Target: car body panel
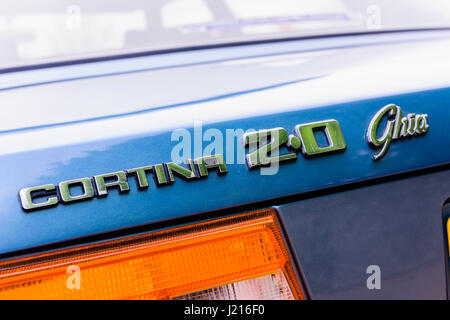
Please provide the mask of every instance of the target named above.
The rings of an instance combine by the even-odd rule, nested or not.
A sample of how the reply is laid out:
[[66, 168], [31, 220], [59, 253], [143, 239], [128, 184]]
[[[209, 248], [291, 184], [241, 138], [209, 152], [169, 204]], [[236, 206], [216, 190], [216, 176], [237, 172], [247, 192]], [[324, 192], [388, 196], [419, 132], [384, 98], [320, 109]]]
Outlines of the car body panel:
[[[224, 57], [222, 61], [130, 73], [54, 82], [36, 85], [13, 86], [0, 92], [0, 99], [4, 105], [13, 107], [11, 114], [3, 110], [0, 140], [0, 165], [4, 169], [0, 197], [2, 223], [0, 227], [0, 254], [171, 219], [253, 203], [420, 169], [449, 164], [450, 155], [448, 126], [450, 117], [450, 66], [447, 62], [450, 51], [448, 35], [430, 33], [430, 38], [413, 41], [408, 33], [408, 39], [368, 45], [369, 35], [344, 48], [321, 39], [315, 39], [316, 46], [301, 50], [302, 42], [288, 42], [284, 52], [280, 43], [264, 44], [265, 48], [276, 47], [278, 57], [248, 59], [259, 54], [259, 47], [243, 46], [246, 58]], [[261, 175], [259, 170], [249, 170], [245, 164], [227, 164], [228, 173], [221, 177], [210, 171], [208, 178], [190, 182], [178, 178], [173, 185], [157, 188], [152, 184], [148, 190], [138, 191], [133, 178], [129, 179], [131, 191], [125, 195], [112, 190], [103, 198], [26, 213], [20, 206], [18, 191], [22, 188], [72, 179], [169, 161], [173, 147], [179, 142], [171, 140], [173, 129], [186, 128], [191, 134], [195, 145], [195, 135], [202, 136], [195, 124], [202, 124], [202, 130], [216, 129], [226, 137], [226, 129], [256, 129], [282, 127], [293, 134], [295, 125], [327, 119], [338, 119], [347, 144], [345, 152], [317, 158], [306, 159], [299, 152], [297, 161], [280, 165], [276, 175]], [[381, 161], [374, 162], [371, 157], [375, 153], [366, 142], [365, 135], [370, 119], [380, 108], [389, 103], [398, 104], [405, 112], [428, 113], [430, 128], [426, 135], [395, 142]], [[239, 140], [234, 142], [234, 157], [244, 150]], [[58, 71], [70, 70], [71, 66], [60, 66]], [[33, 69], [32, 82], [39, 82]], [[203, 53], [204, 57], [212, 55], [208, 48]], [[230, 157], [224, 142], [225, 159]], [[301, 53], [291, 50], [295, 43]], [[428, 235], [433, 241], [437, 235]], [[210, 143], [203, 141], [203, 148]], [[442, 293], [438, 287], [437, 297]], [[77, 106], [82, 107], [77, 115]]]
[[[347, 36], [251, 45], [226, 48], [216, 48], [100, 62], [71, 65], [1, 74], [0, 99], [5, 107], [0, 110], [1, 122], [0, 133], [20, 132], [37, 129], [96, 121], [94, 127], [119, 126], [111, 132], [103, 132], [102, 138], [147, 133], [149, 129], [127, 124], [131, 122], [143, 123], [155, 117], [155, 111], [177, 108], [176, 113], [181, 115], [178, 119], [166, 117], [164, 125], [152, 123], [152, 128], [171, 129], [179, 125], [190, 125], [196, 117], [204, 121], [221, 121], [321, 106], [389, 95], [446, 87], [450, 82], [447, 76], [450, 68], [446, 63], [450, 42], [448, 31], [421, 32]], [[241, 103], [238, 108], [233, 108], [235, 101], [226, 99], [242, 95], [251, 98], [251, 102], [256, 104]], [[95, 135], [83, 136], [82, 142], [98, 139]], [[80, 127], [80, 131], [93, 130], [93, 127]], [[225, 106], [227, 110], [215, 111]], [[64, 137], [71, 140], [71, 134]], [[201, 102], [211, 102], [207, 106]]]

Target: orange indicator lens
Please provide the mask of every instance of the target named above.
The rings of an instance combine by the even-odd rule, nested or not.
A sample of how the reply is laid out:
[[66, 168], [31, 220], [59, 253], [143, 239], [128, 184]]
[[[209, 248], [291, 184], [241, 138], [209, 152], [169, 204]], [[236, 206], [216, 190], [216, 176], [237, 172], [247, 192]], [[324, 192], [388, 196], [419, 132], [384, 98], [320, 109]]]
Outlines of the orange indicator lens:
[[[183, 299], [208, 298], [227, 299], [278, 299], [303, 298], [293, 267], [273, 210], [267, 209], [180, 227], [98, 243], [0, 262], [0, 299]], [[230, 288], [231, 285], [243, 292], [233, 296], [213, 294], [220, 288]]]

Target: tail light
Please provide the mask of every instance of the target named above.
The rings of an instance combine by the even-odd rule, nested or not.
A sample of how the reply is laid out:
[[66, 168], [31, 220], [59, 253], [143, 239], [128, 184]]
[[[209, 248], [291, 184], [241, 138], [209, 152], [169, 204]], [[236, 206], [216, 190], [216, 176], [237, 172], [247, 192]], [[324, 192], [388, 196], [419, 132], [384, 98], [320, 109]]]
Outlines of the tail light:
[[151, 233], [144, 234], [11, 260], [0, 262], [0, 299], [304, 299], [298, 282], [273, 209], [267, 209]]

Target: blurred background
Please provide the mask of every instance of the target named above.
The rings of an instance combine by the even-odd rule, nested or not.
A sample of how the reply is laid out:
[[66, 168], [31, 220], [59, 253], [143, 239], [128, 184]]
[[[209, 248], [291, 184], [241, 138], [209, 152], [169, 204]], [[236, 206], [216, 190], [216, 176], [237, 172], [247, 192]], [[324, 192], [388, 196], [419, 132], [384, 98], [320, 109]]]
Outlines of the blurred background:
[[421, 0], [370, 1], [366, 0], [148, 0], [117, 1], [105, 0], [1, 0], [0, 5], [0, 68], [68, 59], [174, 48], [278, 38], [357, 32], [371, 32], [381, 30], [450, 27], [450, 1], [444, 0], [425, 1]]

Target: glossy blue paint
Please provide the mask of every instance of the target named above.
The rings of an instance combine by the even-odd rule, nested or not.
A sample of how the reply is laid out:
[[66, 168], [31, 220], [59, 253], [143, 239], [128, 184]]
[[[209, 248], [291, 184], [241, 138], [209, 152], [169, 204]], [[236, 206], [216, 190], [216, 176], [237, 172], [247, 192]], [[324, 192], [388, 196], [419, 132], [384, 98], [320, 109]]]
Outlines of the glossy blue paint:
[[[423, 41], [365, 46], [366, 42], [354, 43], [354, 48], [320, 50], [321, 39], [317, 40], [317, 51], [298, 56], [289, 54], [278, 56], [275, 62], [260, 58], [253, 60], [226, 60], [222, 62], [87, 79], [0, 91], [0, 98], [16, 107], [13, 115], [4, 113], [0, 137], [0, 167], [5, 168], [0, 193], [1, 208], [0, 253], [12, 251], [213, 210], [221, 209], [304, 192], [442, 164], [450, 162], [448, 123], [450, 116], [450, 80], [447, 73], [448, 65], [438, 66], [439, 62], [447, 61], [450, 53], [449, 40], [432, 38]], [[189, 182], [177, 179], [174, 185], [158, 188], [153, 185], [147, 190], [139, 192], [130, 177], [131, 192], [121, 195], [115, 190], [109, 191], [109, 197], [27, 213], [21, 210], [17, 192], [21, 188], [99, 174], [169, 161], [172, 149], [178, 143], [170, 140], [173, 129], [187, 128], [194, 137], [193, 121], [203, 121], [203, 132], [214, 127], [225, 135], [226, 129], [252, 129], [283, 127], [293, 134], [294, 125], [331, 118], [338, 120], [347, 143], [346, 152], [306, 160], [300, 153], [296, 162], [281, 164], [277, 175], [261, 175], [259, 170], [249, 171], [245, 164], [228, 164], [228, 175], [218, 177], [213, 171], [206, 179]], [[372, 162], [373, 151], [367, 144], [364, 136], [369, 120], [377, 110], [388, 103], [399, 104], [405, 112], [428, 113], [430, 129], [426, 135], [393, 143], [382, 161]], [[412, 78], [409, 64], [422, 62], [427, 53], [434, 57], [427, 69], [432, 77], [424, 80], [423, 66], [417, 65], [418, 78]], [[252, 46], [240, 48], [251, 57]], [[239, 141], [234, 147], [235, 155], [242, 146]], [[424, 44], [428, 45], [427, 50], [420, 51]]]
[[341, 48], [357, 46], [405, 42], [421, 39], [427, 39], [447, 37], [448, 30], [436, 30], [432, 32], [426, 31], [420, 31], [405, 33], [381, 33], [374, 36], [360, 35], [324, 38], [319, 42], [314, 39], [308, 39], [301, 41], [296, 41], [272, 43], [267, 43], [252, 45], [250, 50], [244, 46], [212, 49], [205, 51], [196, 50], [123, 59], [106, 61], [100, 61], [93, 63], [84, 63], [52, 68], [47, 68], [29, 71], [10, 72], [0, 78], [0, 90], [45, 84], [71, 80], [114, 75], [120, 75], [135, 72], [173, 67], [179, 67], [253, 57], [259, 57], [290, 53], [307, 52], [311, 50], [322, 50], [330, 48]]
[[[96, 63], [53, 68], [1, 75], [0, 80], [6, 84], [14, 84], [18, 88], [0, 90], [0, 101], [6, 108], [0, 108], [0, 133], [7, 133], [82, 123], [93, 124], [89, 127], [79, 126], [80, 143], [100, 138], [119, 137], [136, 134], [147, 134], [150, 130], [143, 124], [151, 124], [152, 130], [191, 126], [194, 119], [211, 122], [237, 119], [285, 111], [289, 111], [383, 96], [450, 86], [448, 56], [449, 41], [448, 32], [384, 34], [364, 36], [329, 38], [178, 53], [175, 60], [169, 55], [163, 55]], [[176, 108], [176, 114], [159, 121], [154, 111], [170, 109]], [[63, 146], [73, 143], [72, 134], [64, 132], [58, 136], [64, 137]], [[79, 74], [88, 75], [94, 71], [98, 76], [83, 78]], [[53, 81], [49, 83], [38, 81], [51, 76]], [[229, 100], [229, 98], [243, 95], [240, 100]], [[30, 150], [33, 146], [28, 145], [20, 150]], [[40, 142], [39, 146], [46, 147], [51, 145]], [[113, 71], [121, 67], [121, 74]], [[30, 81], [35, 84], [31, 86], [25, 85]], [[184, 112], [183, 106], [191, 106]], [[212, 60], [219, 55], [219, 61]], [[209, 105], [201, 102], [214, 102]], [[15, 145], [22, 142], [7, 143]]]

